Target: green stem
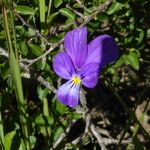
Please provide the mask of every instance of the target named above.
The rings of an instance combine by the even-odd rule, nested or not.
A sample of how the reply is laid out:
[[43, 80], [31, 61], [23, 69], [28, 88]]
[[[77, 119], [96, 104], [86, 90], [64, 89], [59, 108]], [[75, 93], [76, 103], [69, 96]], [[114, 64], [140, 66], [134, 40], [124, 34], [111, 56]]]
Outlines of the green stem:
[[[10, 30], [9, 28], [7, 15], [4, 0], [2, 0], [2, 10], [4, 21], [5, 30], [7, 42], [8, 43], [9, 55], [9, 60], [11, 73], [13, 80], [13, 82], [15, 86], [15, 92], [18, 105], [19, 115], [23, 136], [25, 142], [26, 148], [28, 150], [30, 149], [29, 138], [27, 123], [26, 103], [24, 99], [22, 85], [20, 70], [19, 63], [17, 58], [18, 56], [15, 57], [15, 55], [16, 53], [17, 56], [17, 51], [16, 46], [17, 48], [16, 44], [14, 45], [15, 51], [15, 54], [14, 54], [13, 49], [13, 47], [11, 39]], [[12, 24], [14, 23], [13, 16], [11, 18]], [[12, 27], [13, 33], [14, 31], [15, 32], [14, 27], [14, 24]], [[16, 37], [14, 37], [13, 36], [14, 40], [16, 40]], [[15, 34], [14, 32], [13, 35], [14, 36], [15, 36]], [[15, 43], [17, 42], [15, 41], [13, 42]]]
[[15, 33], [16, 29], [15, 31], [14, 19], [15, 21], [13, 10], [14, 12], [13, 1], [14, 0], [11, 0], [10, 11], [11, 9], [10, 14], [10, 15], [12, 23], [11, 22], [12, 27], [12, 31], [14, 40], [13, 39], [14, 44], [15, 56], [18, 61], [19, 61], [18, 55], [17, 44], [16, 40], [17, 42], [16, 37], [16, 31]]
[[39, 4], [40, 14], [40, 22], [43, 23], [45, 22], [45, 11], [46, 13], [45, 6], [45, 0], [39, 0]]
[[47, 98], [44, 98], [43, 101], [43, 113], [45, 116], [49, 116], [49, 113], [48, 102]]
[[2, 150], [4, 150], [4, 136], [3, 123], [1, 111], [1, 105], [2, 97], [0, 95], [0, 142], [2, 146]]
[[[47, 141], [49, 141], [50, 135], [51, 131], [49, 126], [48, 125], [48, 121], [47, 117], [49, 116], [49, 112], [48, 101], [46, 97], [44, 98], [43, 99], [43, 112], [45, 119], [45, 129], [46, 141]], [[48, 142], [48, 146], [49, 144], [49, 142]]]
[[49, 0], [49, 3], [47, 16], [47, 22], [50, 15], [52, 3], [52, 0]]

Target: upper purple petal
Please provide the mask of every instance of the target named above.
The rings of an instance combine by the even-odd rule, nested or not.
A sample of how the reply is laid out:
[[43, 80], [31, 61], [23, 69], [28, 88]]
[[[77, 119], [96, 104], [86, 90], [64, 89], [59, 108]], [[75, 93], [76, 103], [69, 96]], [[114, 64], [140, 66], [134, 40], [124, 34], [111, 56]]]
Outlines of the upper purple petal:
[[53, 61], [53, 68], [56, 74], [62, 78], [67, 79], [69, 80], [74, 72], [75, 72], [75, 69], [73, 63], [68, 55], [64, 52], [59, 52], [61, 53], [56, 54]]
[[86, 60], [87, 56], [87, 28], [85, 27], [83, 28], [78, 28], [71, 31], [66, 34], [64, 41], [64, 45], [66, 53], [70, 56], [73, 62], [76, 69], [80, 69], [82, 65], [83, 65]]
[[62, 85], [58, 90], [57, 97], [60, 102], [64, 104], [69, 106], [70, 107], [76, 107], [78, 105], [79, 97], [79, 93], [80, 85], [77, 85], [73, 84], [71, 80], [69, 80], [69, 81]]
[[85, 64], [85, 65], [92, 62], [96, 62], [101, 64], [102, 66], [107, 64], [117, 59], [118, 55], [118, 48], [115, 41], [111, 36], [107, 35], [102, 35], [100, 36], [99, 36], [89, 43], [88, 48], [88, 53], [87, 60]]
[[83, 85], [89, 88], [91, 88], [95, 87], [98, 81], [99, 74], [101, 67], [99, 63], [90, 63], [85, 66], [83, 66], [79, 73], [80, 73], [80, 74], [82, 81]]

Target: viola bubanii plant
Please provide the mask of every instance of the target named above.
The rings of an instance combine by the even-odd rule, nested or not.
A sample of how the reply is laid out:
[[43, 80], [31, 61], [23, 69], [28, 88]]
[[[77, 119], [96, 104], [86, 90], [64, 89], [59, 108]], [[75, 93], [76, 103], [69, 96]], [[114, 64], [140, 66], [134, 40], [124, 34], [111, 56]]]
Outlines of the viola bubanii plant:
[[64, 41], [64, 51], [59, 53], [54, 57], [53, 66], [54, 70], [58, 76], [59, 76], [64, 79], [69, 80], [59, 88], [57, 93], [57, 97], [60, 102], [71, 107], [75, 107], [78, 105], [80, 88], [82, 84], [86, 87], [89, 88], [94, 88], [98, 82], [99, 74], [101, 71], [103, 66], [117, 59], [118, 57], [118, 48], [116, 44], [114, 39], [111, 36], [107, 35], [101, 35], [97, 37], [88, 44], [87, 43], [87, 29], [88, 28], [84, 27], [82, 28], [78, 28], [71, 31], [66, 34]]
[[[71, 150], [84, 149], [88, 150], [95, 149], [106, 149], [113, 150], [120, 149], [150, 150], [150, 105], [148, 103], [150, 98], [149, 94], [150, 88], [150, 21], [150, 0], [46, 0], [1, 0], [0, 3], [0, 103], [0, 150], [52, 150], [62, 149]], [[91, 94], [86, 96], [84, 90], [88, 90]], [[59, 48], [62, 44], [64, 49], [60, 51]], [[56, 81], [60, 77], [62, 83]], [[86, 100], [88, 105], [86, 107]]]

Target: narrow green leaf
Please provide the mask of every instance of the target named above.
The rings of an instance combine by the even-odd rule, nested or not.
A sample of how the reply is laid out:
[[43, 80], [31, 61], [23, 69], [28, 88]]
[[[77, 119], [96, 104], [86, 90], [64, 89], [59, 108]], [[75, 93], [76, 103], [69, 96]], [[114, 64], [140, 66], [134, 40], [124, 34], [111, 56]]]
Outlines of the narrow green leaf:
[[48, 92], [48, 89], [46, 88], [42, 89], [41, 86], [38, 86], [37, 89], [38, 96], [40, 100], [43, 100], [46, 96]]
[[4, 142], [5, 150], [11, 150], [11, 147], [12, 141], [16, 133], [16, 131], [12, 131], [10, 132], [5, 135]]
[[57, 140], [64, 131], [64, 130], [62, 127], [58, 127], [54, 134], [54, 141], [58, 141]]
[[10, 75], [10, 69], [8, 63], [4, 63], [1, 68], [0, 71], [0, 73], [3, 79], [5, 79], [9, 77]]
[[[13, 51], [10, 51], [10, 56], [9, 60], [11, 73], [13, 80], [13, 82], [15, 86], [15, 91], [18, 103], [19, 113], [20, 121], [21, 119], [22, 128], [25, 140], [27, 138], [28, 138], [28, 133], [27, 124], [26, 115], [27, 115], [26, 113], [25, 102], [23, 94], [22, 84], [20, 70], [19, 62], [16, 59], [14, 55]], [[26, 142], [26, 146], [28, 149], [29, 145], [29, 144], [27, 140], [24, 141]]]
[[73, 6], [73, 8], [81, 8], [81, 5], [79, 3], [75, 3]]
[[101, 13], [97, 15], [97, 17], [99, 20], [103, 22], [104, 21], [108, 20], [108, 14], [105, 12], [101, 12]]
[[76, 119], [77, 120], [82, 118], [82, 114], [78, 114], [80, 113], [73, 112], [72, 115], [73, 119]]
[[24, 143], [23, 139], [21, 139], [21, 142], [19, 147], [18, 150], [26, 150], [26, 147]]
[[43, 54], [43, 53], [42, 49], [38, 46], [33, 44], [29, 44], [30, 49], [31, 49], [33, 54], [38, 57], [39, 56]]
[[50, 116], [49, 116], [40, 115], [36, 117], [35, 122], [36, 124], [40, 126], [44, 126], [45, 124], [52, 125], [54, 122], [53, 118]]
[[9, 57], [10, 64], [10, 68], [13, 79], [15, 86], [17, 94], [17, 96], [19, 99], [22, 105], [23, 103], [24, 105], [24, 101], [22, 89], [21, 77], [20, 72], [19, 64], [15, 58], [14, 53], [12, 52], [10, 52], [10, 59]]
[[123, 56], [121, 56], [115, 63], [115, 64], [111, 67], [115, 69], [116, 68], [120, 67], [124, 62]]
[[30, 140], [31, 148], [34, 148], [35, 145], [37, 140], [35, 136], [30, 136], [29, 138]]
[[124, 55], [124, 60], [126, 63], [131, 65], [135, 70], [139, 70], [139, 59], [136, 53], [132, 52], [127, 55]]
[[69, 18], [75, 19], [73, 18], [75, 18], [75, 14], [70, 10], [67, 8], [63, 8], [59, 10], [59, 12], [60, 14]]
[[26, 41], [23, 41], [19, 43], [19, 45], [20, 51], [22, 55], [26, 56], [28, 52], [28, 48], [26, 43], [24, 42]]
[[62, 115], [66, 112], [67, 108], [67, 107], [58, 101], [56, 101], [55, 104], [55, 108], [58, 113]]
[[47, 23], [50, 25], [57, 16], [59, 13], [57, 12], [53, 13], [48, 17]]
[[40, 14], [40, 22], [44, 23], [45, 21], [45, 13], [46, 11], [45, 0], [39, 0], [39, 4]]
[[[14, 21], [13, 12], [12, 8], [10, 12], [11, 14], [11, 20], [13, 33], [13, 43], [12, 41], [9, 26], [6, 10], [5, 5], [3, 7], [3, 11], [4, 23], [5, 27], [6, 39], [8, 43], [9, 55], [9, 62], [11, 74], [12, 76], [15, 89], [16, 98], [18, 103], [20, 122], [21, 120], [22, 131], [26, 145], [26, 148], [29, 149], [29, 143], [27, 139], [28, 139], [28, 134], [27, 123], [26, 116], [27, 116], [25, 107], [25, 103], [23, 93], [21, 77], [20, 71], [20, 67], [19, 63], [18, 56], [16, 37], [15, 30]], [[16, 49], [15, 50], [15, 54], [14, 54], [13, 49]], [[13, 44], [14, 44], [14, 48], [13, 48]]]
[[138, 42], [139, 45], [143, 40], [144, 38], [144, 30], [140, 29], [137, 29], [138, 32], [139, 30], [139, 37], [136, 38]]
[[63, 0], [54, 0], [54, 4], [55, 8], [59, 7], [63, 2]]
[[36, 35], [34, 30], [33, 30], [30, 28], [28, 28], [28, 32], [27, 30], [26, 34], [28, 37], [35, 36]]
[[2, 146], [4, 150], [4, 133], [3, 122], [1, 110], [2, 110], [2, 98], [3, 98], [0, 94], [0, 144], [2, 149]]
[[126, 150], [134, 150], [134, 145], [132, 143], [127, 145]]
[[108, 10], [107, 13], [110, 15], [121, 9], [122, 9], [122, 8], [124, 5], [120, 3], [116, 2], [114, 2]]
[[26, 6], [21, 5], [23, 6], [19, 5], [17, 7], [16, 5], [16, 10], [19, 14], [26, 15], [33, 15], [34, 14], [34, 10], [30, 7]]
[[150, 29], [147, 29], [147, 38], [150, 38]]

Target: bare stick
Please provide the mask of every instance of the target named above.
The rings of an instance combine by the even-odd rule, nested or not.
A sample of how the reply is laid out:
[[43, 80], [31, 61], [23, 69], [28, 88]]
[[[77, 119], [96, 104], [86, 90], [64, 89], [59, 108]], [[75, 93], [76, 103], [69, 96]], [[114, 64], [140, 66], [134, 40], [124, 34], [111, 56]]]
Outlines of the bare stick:
[[73, 125], [75, 124], [76, 120], [73, 120], [72, 122], [68, 127], [65, 132], [65, 133], [62, 134], [58, 140], [54, 143], [53, 148], [49, 149], [51, 150], [56, 149], [58, 146], [60, 144], [70, 131]]
[[91, 14], [92, 15], [87, 16], [83, 23], [78, 27], [83, 27], [89, 22], [99, 13], [105, 10], [108, 6], [110, 4], [114, 1], [113, 0], [109, 0], [99, 6], [96, 10], [96, 11]]
[[57, 93], [57, 91], [49, 82], [44, 79], [43, 78], [42, 76], [38, 76], [37, 79], [39, 82], [50, 90], [54, 92], [52, 93]]
[[47, 45], [51, 45], [50, 44], [46, 38], [45, 37], [45, 36], [40, 33], [39, 30], [35, 29], [32, 25], [28, 24], [23, 18], [24, 17], [21, 17], [16, 11], [15, 13], [19, 19], [20, 19], [23, 24], [24, 25], [32, 29], [40, 38], [44, 39], [44, 41], [45, 41]]
[[91, 115], [89, 114], [87, 114], [85, 120], [85, 122], [86, 124], [84, 133], [87, 134], [88, 133], [91, 122]]
[[[110, 138], [103, 138], [103, 140], [106, 145], [111, 144], [118, 144], [119, 142], [119, 140]], [[122, 140], [121, 144], [127, 144], [132, 143], [132, 139], [128, 139], [126, 140]]]
[[6, 53], [6, 49], [5, 51], [4, 49], [0, 47], [0, 55], [7, 57], [9, 57], [7, 51]]
[[73, 12], [82, 18], [84, 18], [83, 14], [78, 11], [70, 6], [71, 5], [67, 4], [66, 7], [73, 11]]
[[31, 65], [45, 57], [52, 51], [62, 43], [64, 39], [61, 40], [52, 46], [51, 47], [51, 48], [42, 55], [36, 58], [31, 60], [31, 63], [28, 64], [28, 67], [32, 66]]
[[90, 128], [92, 133], [93, 133], [97, 140], [99, 145], [100, 146], [102, 150], [107, 150], [107, 149], [103, 140], [103, 139], [97, 131], [94, 124], [92, 123], [91, 122]]
[[83, 3], [79, 0], [76, 0], [79, 5], [80, 3], [80, 7], [86, 10], [87, 10], [87, 9], [84, 4], [81, 4]]

